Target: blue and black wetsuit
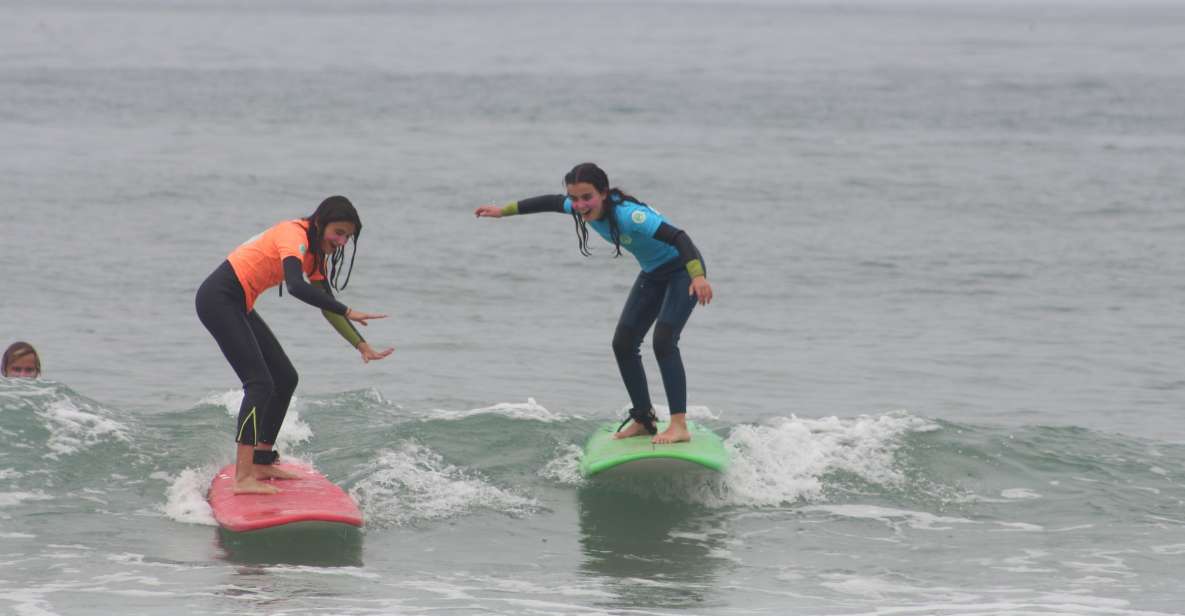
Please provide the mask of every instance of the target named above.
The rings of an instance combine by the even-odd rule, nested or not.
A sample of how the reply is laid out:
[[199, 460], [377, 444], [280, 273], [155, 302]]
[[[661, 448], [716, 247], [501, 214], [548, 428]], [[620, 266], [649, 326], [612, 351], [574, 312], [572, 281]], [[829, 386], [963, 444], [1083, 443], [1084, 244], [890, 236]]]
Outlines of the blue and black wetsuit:
[[[671, 415], [686, 412], [686, 375], [677, 344], [682, 330], [698, 300], [687, 292], [693, 277], [705, 275], [703, 260], [698, 250], [685, 232], [668, 223], [660, 213], [646, 205], [622, 199], [615, 192], [605, 201], [605, 216], [587, 223], [608, 242], [613, 243], [615, 229], [620, 246], [635, 256], [642, 268], [631, 290], [618, 322], [612, 345], [619, 369], [635, 410], [646, 412], [652, 408], [639, 348], [647, 332], [654, 326], [653, 346], [660, 369]], [[502, 210], [503, 215], [527, 214], [541, 212], [572, 213], [571, 200], [565, 195], [546, 195], [522, 200], [505, 206]]]

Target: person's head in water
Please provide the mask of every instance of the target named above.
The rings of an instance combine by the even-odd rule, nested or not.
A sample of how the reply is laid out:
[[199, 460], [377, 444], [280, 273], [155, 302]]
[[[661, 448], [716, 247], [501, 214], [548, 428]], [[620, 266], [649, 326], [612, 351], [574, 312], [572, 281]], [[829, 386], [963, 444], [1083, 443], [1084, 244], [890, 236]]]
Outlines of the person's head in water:
[[36, 378], [40, 376], [41, 368], [39, 356], [33, 346], [26, 342], [15, 342], [6, 349], [0, 361], [0, 375], [10, 378]]
[[588, 232], [586, 222], [605, 219], [608, 223], [615, 248], [615, 256], [621, 256], [619, 229], [614, 211], [615, 206], [624, 201], [629, 201], [643, 205], [638, 199], [626, 194], [618, 188], [611, 188], [607, 173], [594, 163], [586, 162], [577, 165], [563, 177], [567, 195], [572, 204], [572, 214], [575, 222], [581, 254], [590, 256], [587, 245]]
[[[313, 252], [318, 269], [335, 290], [339, 288], [340, 267], [344, 261], [344, 250], [350, 239], [355, 239], [345, 282], [341, 283], [340, 289], [344, 289], [348, 284], [362, 227], [357, 211], [349, 200], [342, 196], [332, 196], [325, 199], [318, 207], [314, 213], [305, 219], [309, 222], [308, 233], [308, 245]], [[329, 256], [330, 268], [329, 272], [325, 271], [325, 256]]]

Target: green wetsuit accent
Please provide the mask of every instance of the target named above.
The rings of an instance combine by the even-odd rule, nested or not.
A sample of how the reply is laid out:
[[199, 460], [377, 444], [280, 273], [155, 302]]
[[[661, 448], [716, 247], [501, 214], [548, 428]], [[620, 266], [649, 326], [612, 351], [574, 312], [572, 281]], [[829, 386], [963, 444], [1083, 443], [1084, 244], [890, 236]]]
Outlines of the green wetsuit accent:
[[502, 208], [501, 212], [503, 216], [511, 216], [519, 214], [518, 207], [518, 202], [512, 202]]
[[323, 309], [322, 314], [338, 333], [355, 348], [365, 340], [362, 337], [352, 325], [346, 317]]
[[247, 426], [247, 420], [250, 419], [252, 428], [251, 433], [251, 444], [253, 445], [258, 443], [258, 421], [255, 407], [252, 407], [248, 414], [241, 423], [239, 433], [236, 441], [242, 443], [243, 441], [244, 432]]
[[689, 261], [685, 264], [686, 271], [693, 279], [701, 276], [705, 276], [705, 270], [701, 260], [697, 258]]
[[[365, 340], [344, 315], [322, 309], [322, 313], [325, 318], [344, 339], [356, 348]], [[331, 288], [326, 280], [319, 281], [323, 291], [332, 297]]]

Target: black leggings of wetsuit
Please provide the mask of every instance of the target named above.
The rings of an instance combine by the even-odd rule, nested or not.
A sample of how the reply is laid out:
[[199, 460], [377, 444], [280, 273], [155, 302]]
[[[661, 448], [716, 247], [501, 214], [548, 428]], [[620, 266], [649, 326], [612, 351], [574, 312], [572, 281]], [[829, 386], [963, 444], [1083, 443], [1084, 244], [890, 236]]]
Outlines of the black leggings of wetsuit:
[[197, 315], [215, 339], [219, 347], [243, 384], [244, 396], [239, 413], [235, 441], [243, 445], [274, 444], [298, 381], [298, 374], [274, 335], [256, 311], [246, 312], [244, 291], [229, 262], [225, 260], [199, 287], [195, 300]]
[[653, 345], [667, 397], [670, 415], [686, 413], [687, 385], [684, 367], [677, 344], [681, 333], [696, 303], [696, 298], [687, 294], [691, 279], [679, 260], [674, 260], [650, 272], [640, 272], [624, 306], [613, 338], [612, 347], [633, 408], [645, 413], [651, 409], [651, 401], [640, 354], [640, 346], [647, 332], [654, 326]]

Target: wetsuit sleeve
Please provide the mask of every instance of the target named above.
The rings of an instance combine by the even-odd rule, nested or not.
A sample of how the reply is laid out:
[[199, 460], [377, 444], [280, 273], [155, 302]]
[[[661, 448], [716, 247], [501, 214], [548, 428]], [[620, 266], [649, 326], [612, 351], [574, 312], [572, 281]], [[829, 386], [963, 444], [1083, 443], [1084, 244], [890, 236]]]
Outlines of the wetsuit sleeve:
[[285, 282], [291, 295], [308, 304], [339, 315], [346, 315], [347, 307], [336, 300], [333, 297], [314, 287], [304, 279], [301, 260], [296, 257], [285, 257], [283, 263], [285, 278]]
[[687, 271], [692, 278], [699, 276], [707, 276], [703, 261], [698, 249], [684, 231], [663, 221], [655, 231], [654, 238], [674, 246], [678, 251]]
[[[326, 319], [344, 339], [356, 348], [361, 343], [365, 341], [361, 335], [348, 319], [343, 315], [331, 312], [328, 310], [322, 310], [322, 314]], [[318, 282], [324, 293], [332, 297], [332, 290], [328, 282], [323, 279]]]
[[502, 215], [507, 216], [545, 212], [566, 213], [565, 205], [567, 200], [566, 195], [544, 195], [542, 196], [532, 197], [508, 204], [502, 208]]

